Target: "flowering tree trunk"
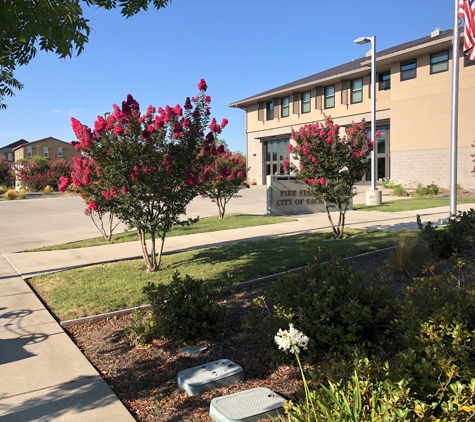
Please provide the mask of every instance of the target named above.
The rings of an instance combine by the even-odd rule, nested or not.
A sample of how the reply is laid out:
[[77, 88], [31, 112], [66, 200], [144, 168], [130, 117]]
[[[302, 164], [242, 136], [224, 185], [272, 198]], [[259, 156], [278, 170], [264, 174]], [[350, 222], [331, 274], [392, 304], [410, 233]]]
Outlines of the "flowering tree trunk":
[[[116, 227], [120, 224], [120, 220], [114, 223], [114, 214], [110, 211], [108, 212], [99, 210], [88, 213], [91, 219], [95, 226], [101, 234], [103, 236], [104, 240], [108, 242], [112, 239], [113, 233]], [[107, 222], [104, 221], [104, 217], [107, 213]]]

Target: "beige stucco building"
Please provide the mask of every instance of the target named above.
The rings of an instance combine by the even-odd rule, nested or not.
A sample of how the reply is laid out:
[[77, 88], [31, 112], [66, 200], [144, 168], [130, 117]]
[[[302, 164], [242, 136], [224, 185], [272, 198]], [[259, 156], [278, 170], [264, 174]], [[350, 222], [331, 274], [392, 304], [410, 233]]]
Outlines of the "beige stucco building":
[[29, 159], [35, 156], [43, 157], [47, 159], [51, 159], [55, 157], [67, 159], [67, 161], [71, 161], [73, 157], [78, 157], [81, 155], [79, 151], [75, 150], [71, 144], [52, 137], [48, 137], [35, 141], [25, 143], [13, 149], [14, 155], [14, 161], [16, 162], [20, 160]]
[[[435, 30], [431, 35], [381, 51], [376, 53], [376, 125], [382, 134], [376, 149], [378, 179], [389, 178], [400, 182], [407, 187], [414, 187], [417, 183], [428, 184], [433, 183], [448, 188], [450, 183], [451, 99], [452, 79], [452, 30]], [[280, 173], [283, 159], [288, 156], [286, 145], [290, 140], [291, 128], [298, 130], [302, 125], [323, 120], [325, 115], [329, 115], [342, 127], [365, 118], [369, 129], [371, 116], [370, 80], [371, 56], [361, 58], [233, 103], [229, 106], [243, 108], [246, 113], [247, 156], [249, 169], [248, 178], [265, 185], [266, 175]], [[475, 128], [473, 124], [475, 105], [475, 63], [461, 56], [459, 60], [458, 183], [467, 188], [475, 187], [475, 179], [471, 172], [473, 165], [471, 154], [475, 153], [475, 149], [471, 146], [475, 139]]]

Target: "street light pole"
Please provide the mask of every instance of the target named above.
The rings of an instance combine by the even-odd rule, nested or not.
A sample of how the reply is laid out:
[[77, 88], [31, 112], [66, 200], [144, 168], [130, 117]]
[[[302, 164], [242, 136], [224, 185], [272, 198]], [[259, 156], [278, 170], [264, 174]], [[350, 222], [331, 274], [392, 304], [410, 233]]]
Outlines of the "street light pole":
[[[361, 45], [371, 42], [371, 132], [373, 141], [375, 141], [376, 125], [376, 36], [371, 36], [369, 37], [362, 37], [354, 40], [354, 42]], [[371, 153], [371, 188], [366, 194], [366, 205], [381, 205], [381, 191], [378, 191], [376, 186], [377, 172], [377, 165], [376, 154], [377, 142], [373, 142], [373, 149]]]

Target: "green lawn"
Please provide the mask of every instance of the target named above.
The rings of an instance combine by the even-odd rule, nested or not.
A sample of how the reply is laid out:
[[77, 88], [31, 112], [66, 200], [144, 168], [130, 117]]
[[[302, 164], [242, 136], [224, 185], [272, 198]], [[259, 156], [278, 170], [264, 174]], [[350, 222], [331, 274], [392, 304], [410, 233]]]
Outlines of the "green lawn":
[[97, 265], [35, 277], [30, 280], [31, 284], [60, 320], [65, 320], [102, 313], [143, 304], [146, 300], [142, 293], [142, 289], [148, 282], [168, 283], [176, 269], [182, 274], [188, 273], [196, 278], [204, 278], [213, 286], [225, 286], [307, 265], [313, 253], [320, 247], [322, 260], [328, 260], [333, 251], [340, 256], [346, 257], [395, 245], [401, 233], [394, 231], [385, 232], [347, 229], [345, 239], [335, 240], [331, 234], [322, 232], [233, 244], [164, 256], [162, 263], [163, 269], [155, 273], [145, 273], [142, 259]]
[[[244, 214], [229, 214], [220, 220], [218, 216], [203, 218], [196, 223], [189, 226], [175, 226], [167, 235], [167, 237], [179, 236], [193, 234], [210, 232], [272, 224], [293, 221], [297, 219], [271, 216], [254, 215]], [[112, 244], [129, 242], [138, 240], [136, 229], [127, 232], [114, 234], [110, 242], [106, 242], [103, 237], [99, 237], [85, 240], [45, 247], [28, 250], [24, 252], [31, 252], [57, 250], [72, 249]]]
[[[404, 199], [385, 202], [378, 206], [354, 205], [353, 209], [356, 210], [389, 212], [399, 212], [438, 207], [450, 205], [450, 198], [411, 198], [409, 199]], [[475, 199], [458, 199], [457, 203], [462, 204], [473, 203], [475, 207]]]

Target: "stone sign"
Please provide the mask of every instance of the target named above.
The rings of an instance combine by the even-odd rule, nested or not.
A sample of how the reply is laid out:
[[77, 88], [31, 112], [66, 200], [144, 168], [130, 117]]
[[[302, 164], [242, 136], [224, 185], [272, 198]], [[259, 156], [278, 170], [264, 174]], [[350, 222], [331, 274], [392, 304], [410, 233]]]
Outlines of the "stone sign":
[[[287, 215], [306, 214], [326, 212], [325, 204], [309, 194], [308, 187], [304, 184], [296, 183], [295, 176], [288, 175], [268, 175], [266, 179], [267, 185], [267, 214], [272, 215]], [[352, 210], [352, 201], [348, 208]], [[335, 207], [330, 210], [337, 210]]]

